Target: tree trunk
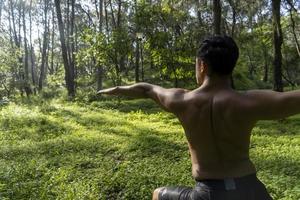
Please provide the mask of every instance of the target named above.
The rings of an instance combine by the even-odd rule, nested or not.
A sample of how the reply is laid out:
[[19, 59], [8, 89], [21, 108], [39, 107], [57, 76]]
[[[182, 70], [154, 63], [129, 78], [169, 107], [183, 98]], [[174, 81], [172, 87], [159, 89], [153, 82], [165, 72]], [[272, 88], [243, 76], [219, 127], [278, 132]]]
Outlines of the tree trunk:
[[109, 29], [108, 14], [107, 8], [108, 4], [107, 6], [107, 1], [105, 1], [104, 8], [105, 14], [105, 18], [106, 32], [108, 39], [109, 42]]
[[300, 58], [300, 47], [296, 32], [295, 28], [296, 24], [295, 26], [295, 21], [293, 17], [293, 12], [292, 7], [289, 12], [290, 12], [290, 16], [292, 28], [292, 33], [294, 38], [297, 51], [297, 52]]
[[25, 4], [23, 4], [22, 18], [23, 20], [23, 27], [24, 45], [24, 89], [25, 91], [27, 96], [30, 96], [32, 93], [32, 91], [30, 87], [29, 80], [29, 71], [28, 60], [29, 62], [28, 55], [28, 50], [27, 39], [26, 28], [25, 11]]
[[13, 4], [12, 0], [10, 0], [10, 11], [11, 15], [12, 29], [15, 46], [16, 45], [19, 49], [20, 45], [19, 40], [17, 35], [15, 19], [15, 14], [13, 8]]
[[273, 25], [273, 32], [274, 52], [274, 61], [273, 59], [274, 70], [273, 74], [274, 78], [274, 82], [273, 89], [276, 91], [282, 92], [283, 91], [282, 72], [282, 58], [281, 47], [283, 42], [281, 26], [280, 17], [280, 5], [281, 1], [279, 0], [272, 0], [272, 5]]
[[[118, 0], [118, 4], [117, 19], [117, 27], [115, 27], [119, 30], [121, 29], [122, 17], [121, 19], [122, 13], [121, 14], [122, 8], [122, 1], [120, 0]], [[118, 49], [117, 52], [118, 52], [117, 54], [120, 59], [119, 60], [120, 71], [124, 71], [125, 69], [125, 60], [126, 54], [123, 54], [125, 53], [119, 50], [121, 49]]]
[[139, 48], [140, 50], [139, 40], [140, 39], [136, 38], [136, 50], [135, 54], [136, 52], [135, 59], [135, 81], [136, 83], [140, 81], [139, 78], [139, 67], [140, 55]]
[[[20, 55], [19, 58], [19, 75], [20, 91], [22, 98], [25, 90], [24, 74], [26, 73], [24, 73], [23, 64], [24, 66], [23, 60], [23, 56]], [[21, 37], [21, 28], [22, 10], [21, 2], [17, 2], [19, 3], [18, 8], [18, 30], [19, 46], [20, 51], [21, 49], [22, 40]]]
[[31, 72], [31, 76], [33, 87], [33, 91], [35, 95], [36, 93], [36, 87], [35, 89], [37, 77], [36, 72], [35, 65], [35, 61], [34, 48], [32, 42], [32, 12], [31, 14], [32, 10], [32, 0], [30, 2], [29, 20], [29, 24], [30, 28], [29, 31], [30, 37], [29, 35], [30, 41], [30, 54]]
[[1, 25], [2, 13], [2, 7], [3, 9], [4, 0], [0, 0], [0, 23]]
[[[136, 83], [140, 81], [139, 78], [139, 69], [140, 65], [139, 67], [140, 57], [140, 47], [139, 38], [137, 37], [137, 33], [139, 30], [138, 24], [136, 24], [135, 31], [135, 41], [136, 45], [135, 54], [135, 81]], [[134, 0], [135, 10], [135, 15], [137, 15], [137, 0]]]
[[51, 52], [50, 65], [50, 69], [49, 73], [52, 74], [56, 73], [55, 72], [54, 67], [54, 47], [55, 31], [55, 20], [54, 13], [54, 9], [52, 6], [52, 27], [51, 42]]
[[[75, 26], [75, 0], [71, 0], [71, 9], [70, 28], [70, 35], [67, 37], [71, 38], [69, 39], [70, 43], [70, 50], [69, 54], [70, 58], [69, 62], [71, 71], [71, 75], [75, 81], [75, 78], [75, 45], [75, 36], [74, 32]], [[76, 84], [74, 80], [74, 89], [75, 88], [76, 88], [75, 84]]]
[[232, 21], [231, 34], [230, 32], [231, 37], [234, 37], [235, 33], [236, 19], [236, 5], [235, 0], [230, 0], [228, 1], [232, 10]]
[[[100, 62], [98, 65], [97, 63], [96, 81], [97, 79], [97, 90], [101, 90], [102, 89], [103, 75], [103, 68]], [[98, 15], [99, 25], [99, 32], [102, 33], [103, 29], [103, 0], [99, 0], [99, 11]]]
[[[13, 5], [13, 1], [11, 0], [9, 0], [9, 5], [11, 20], [12, 32], [13, 34], [14, 45], [11, 46], [15, 46], [18, 49], [22, 48], [21, 47], [21, 19], [22, 14], [21, 5], [18, 6], [18, 12], [19, 16], [18, 23], [18, 29], [17, 31], [16, 25], [16, 21], [15, 17], [16, 13], [14, 11], [14, 7], [17, 5]], [[24, 85], [23, 83], [24, 79], [23, 64], [23, 60], [22, 56], [19, 56], [18, 61], [18, 65], [15, 75], [16, 73], [16, 79], [20, 84], [19, 83], [19, 88], [21, 96], [23, 96], [24, 90]], [[17, 33], [18, 31], [18, 35]]]
[[12, 23], [11, 16], [12, 15], [9, 9], [8, 12], [8, 16], [9, 30], [9, 35], [11, 48], [15, 47], [14, 46], [13, 33]]
[[144, 81], [144, 62], [143, 47], [143, 43], [142, 43], [141, 51], [140, 55], [141, 53], [141, 77], [143, 83]]
[[268, 56], [267, 47], [266, 48], [265, 44], [263, 44], [262, 51], [264, 59], [264, 75], [263, 80], [264, 82], [268, 82], [269, 78], [269, 60]]
[[18, 9], [18, 31], [19, 45], [21, 48], [21, 41], [22, 43], [21, 34], [21, 28], [22, 24], [21, 26], [22, 11], [21, 2], [19, 2]]
[[217, 35], [221, 34], [221, 5], [220, 0], [213, 0], [213, 29], [214, 27], [213, 32], [215, 34], [219, 34]]
[[39, 91], [41, 91], [43, 87], [43, 84], [45, 79], [46, 69], [47, 55], [48, 37], [48, 0], [44, 0], [44, 32], [43, 37], [42, 54], [42, 58], [40, 71], [39, 84]]
[[111, 0], [109, 0], [109, 4], [111, 9], [111, 14], [112, 20], [113, 28], [116, 28], [117, 24], [115, 18], [113, 10], [113, 8]]
[[75, 97], [75, 83], [73, 74], [75, 74], [70, 70], [72, 70], [69, 63], [67, 49], [66, 42], [65, 44], [64, 25], [62, 19], [60, 4], [60, 0], [55, 0], [55, 5], [57, 14], [57, 18], [60, 36], [61, 47], [62, 51], [62, 56], [64, 65], [65, 73], [65, 80], [68, 93], [68, 96], [71, 98]]
[[118, 0], [118, 6], [117, 21], [117, 27], [120, 27], [121, 23], [121, 15], [122, 1], [120, 0]]
[[199, 27], [203, 24], [203, 22], [200, 9], [201, 5], [200, 4], [200, 0], [196, 0], [197, 10], [197, 16]]

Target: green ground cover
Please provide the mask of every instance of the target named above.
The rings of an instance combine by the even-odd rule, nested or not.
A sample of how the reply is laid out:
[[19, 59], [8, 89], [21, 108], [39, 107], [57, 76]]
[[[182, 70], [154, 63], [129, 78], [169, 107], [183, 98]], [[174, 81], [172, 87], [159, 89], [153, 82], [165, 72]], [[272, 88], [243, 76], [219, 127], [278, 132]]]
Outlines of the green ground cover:
[[[104, 101], [87, 104], [61, 102], [56, 100], [47, 102], [14, 104], [14, 102], [0, 108], [0, 199], [10, 199], [14, 200], [23, 199], [118, 199], [150, 199], [152, 190], [157, 187], [167, 185], [193, 185], [191, 174], [191, 167], [188, 150], [181, 126], [174, 116], [164, 112], [151, 102], [143, 100], [127, 101]], [[258, 176], [266, 185], [274, 199], [296, 200], [300, 199], [300, 115], [284, 120], [258, 123], [253, 132], [251, 144], [251, 157], [258, 169]]]

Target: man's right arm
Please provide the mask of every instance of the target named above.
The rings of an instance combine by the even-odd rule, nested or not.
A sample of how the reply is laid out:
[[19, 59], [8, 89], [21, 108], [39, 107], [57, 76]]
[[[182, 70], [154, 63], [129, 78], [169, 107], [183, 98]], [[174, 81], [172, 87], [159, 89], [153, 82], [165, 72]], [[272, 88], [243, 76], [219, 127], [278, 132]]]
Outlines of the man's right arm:
[[180, 112], [185, 109], [186, 105], [185, 98], [185, 94], [189, 92], [189, 91], [184, 89], [178, 88], [172, 88], [168, 89], [155, 85], [147, 83], [144, 83], [140, 82], [142, 83], [137, 83], [132, 85], [126, 86], [119, 86], [98, 91], [98, 94], [118, 95], [122, 95], [137, 98], [150, 98], [156, 102], [158, 104], [165, 110], [169, 112], [171, 112], [175, 114]]
[[253, 119], [258, 120], [263, 120], [280, 119], [294, 115], [300, 113], [300, 90], [291, 91], [287, 92], [277, 92], [269, 90], [251, 90], [245, 93], [247, 99], [245, 99], [247, 107], [247, 115]]

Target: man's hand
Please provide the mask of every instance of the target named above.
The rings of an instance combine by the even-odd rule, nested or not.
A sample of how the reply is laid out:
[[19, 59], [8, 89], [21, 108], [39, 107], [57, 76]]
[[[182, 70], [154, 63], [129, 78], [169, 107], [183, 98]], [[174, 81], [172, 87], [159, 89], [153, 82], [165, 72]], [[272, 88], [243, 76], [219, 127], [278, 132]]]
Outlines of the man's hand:
[[103, 89], [98, 91], [97, 94], [101, 94], [112, 95], [117, 95], [118, 93], [118, 87], [111, 87], [113, 88]]

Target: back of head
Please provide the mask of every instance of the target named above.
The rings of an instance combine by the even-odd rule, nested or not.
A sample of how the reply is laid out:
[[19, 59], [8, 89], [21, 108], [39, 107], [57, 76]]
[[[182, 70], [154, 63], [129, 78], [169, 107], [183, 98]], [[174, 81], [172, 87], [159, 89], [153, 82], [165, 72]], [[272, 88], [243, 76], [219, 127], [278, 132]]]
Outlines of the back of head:
[[221, 75], [230, 75], [232, 72], [235, 66], [239, 56], [239, 50], [235, 42], [231, 37], [227, 36], [221, 36], [217, 35], [219, 36], [213, 36], [206, 39], [201, 43], [200, 48], [199, 48], [197, 53], [197, 57], [203, 61], [208, 65], [208, 75], [216, 74]]

